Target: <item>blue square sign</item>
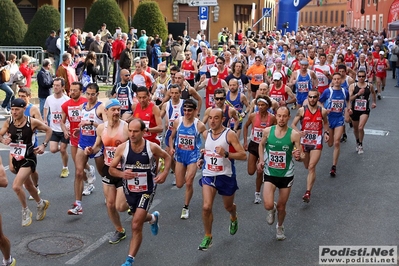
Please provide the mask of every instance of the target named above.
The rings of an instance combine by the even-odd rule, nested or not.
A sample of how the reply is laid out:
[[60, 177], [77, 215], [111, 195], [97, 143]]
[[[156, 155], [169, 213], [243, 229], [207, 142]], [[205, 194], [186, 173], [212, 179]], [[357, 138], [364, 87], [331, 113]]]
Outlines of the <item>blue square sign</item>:
[[206, 6], [201, 6], [199, 7], [198, 8], [198, 12], [199, 20], [208, 20], [208, 7]]
[[264, 17], [271, 17], [271, 8], [263, 8], [263, 14], [262, 12], [263, 16]]

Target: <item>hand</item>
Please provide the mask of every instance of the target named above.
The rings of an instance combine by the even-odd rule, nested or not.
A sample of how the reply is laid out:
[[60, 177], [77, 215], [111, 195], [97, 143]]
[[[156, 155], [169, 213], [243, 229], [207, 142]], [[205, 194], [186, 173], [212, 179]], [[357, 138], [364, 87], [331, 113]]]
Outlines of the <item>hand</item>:
[[11, 142], [11, 135], [10, 133], [6, 133], [3, 137], [2, 142], [1, 140], [2, 144], [7, 145], [9, 145]]
[[371, 109], [372, 107], [372, 109], [376, 108], [376, 103], [372, 103]]
[[90, 146], [89, 146], [85, 148], [84, 151], [85, 155], [89, 156], [90, 155], [93, 153], [93, 148]]
[[80, 132], [80, 128], [77, 128], [73, 129], [73, 134], [72, 134], [76, 139], [78, 137]]
[[327, 143], [329, 140], [329, 135], [324, 133], [324, 141]]
[[365, 89], [363, 88], [361, 89], [357, 92], [357, 94], [358, 96], [363, 95], [365, 91]]
[[240, 115], [241, 118], [243, 118], [247, 115], [246, 114], [245, 112], [241, 112]]
[[123, 177], [121, 178], [128, 180], [130, 180], [137, 177], [137, 172], [132, 172], [132, 170], [131, 169], [127, 169], [123, 171]]
[[40, 145], [35, 148], [34, 149], [34, 153], [37, 154], [43, 154], [44, 152], [45, 147], [44, 146], [42, 143], [41, 145]]
[[244, 142], [243, 146], [245, 151], [248, 151], [248, 143], [246, 142]]
[[225, 153], [224, 155], [225, 151], [224, 148], [220, 146], [216, 146], [215, 148], [215, 152], [221, 156], [224, 157]]
[[70, 137], [69, 131], [65, 131], [67, 132], [64, 132], [64, 137], [65, 139], [69, 139]]
[[167, 172], [162, 172], [153, 179], [156, 184], [161, 184], [165, 182], [167, 176]]
[[196, 164], [198, 169], [201, 169], [203, 165], [204, 161], [205, 160], [202, 159], [198, 160]]
[[199, 83], [200, 81], [200, 83], [206, 79], [206, 75], [204, 74], [202, 75], [201, 75], [200, 79]]
[[175, 149], [174, 148], [170, 148], [169, 151], [169, 153], [172, 157], [174, 155], [175, 151]]
[[262, 173], [264, 170], [264, 162], [263, 161], [259, 161], [257, 164], [257, 171], [258, 173]]
[[294, 149], [292, 153], [293, 155], [295, 160], [297, 161], [301, 160], [301, 153], [299, 149], [295, 149], [295, 151]]

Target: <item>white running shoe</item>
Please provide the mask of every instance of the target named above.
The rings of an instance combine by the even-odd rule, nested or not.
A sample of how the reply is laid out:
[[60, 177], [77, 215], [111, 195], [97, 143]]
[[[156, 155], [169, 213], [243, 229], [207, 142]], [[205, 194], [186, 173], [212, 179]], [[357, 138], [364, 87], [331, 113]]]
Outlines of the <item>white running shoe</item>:
[[358, 154], [363, 154], [364, 152], [362, 145], [359, 145], [358, 148]]
[[280, 241], [284, 240], [285, 239], [286, 239], [284, 232], [284, 226], [282, 225], [283, 226], [278, 226], [278, 222], [276, 225], [276, 239]]
[[275, 219], [276, 206], [276, 202], [274, 202], [274, 206], [272, 210], [269, 210], [267, 215], [266, 220], [269, 225], [272, 225], [274, 223]]
[[182, 210], [181, 217], [179, 218], [184, 219], [188, 219], [189, 217], [189, 209], [183, 208]]
[[262, 202], [260, 194], [261, 193], [255, 192], [255, 195], [254, 204], [260, 204]]
[[95, 167], [91, 165], [89, 165], [90, 169], [91, 170], [86, 170], [86, 169], [84, 170], [86, 174], [87, 178], [87, 182], [90, 184], [93, 184], [94, 183], [96, 179], [95, 172]]
[[85, 183], [84, 189], [82, 193], [82, 195], [88, 196], [89, 195], [93, 192], [95, 188], [93, 184]]

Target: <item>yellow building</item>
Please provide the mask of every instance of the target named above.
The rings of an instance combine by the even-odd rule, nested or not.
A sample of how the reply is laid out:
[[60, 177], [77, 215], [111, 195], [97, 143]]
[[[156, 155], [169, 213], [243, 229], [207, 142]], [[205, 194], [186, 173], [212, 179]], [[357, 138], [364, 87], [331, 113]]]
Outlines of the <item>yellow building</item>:
[[[217, 36], [222, 27], [227, 27], [233, 34], [240, 28], [244, 32], [262, 17], [262, 11], [264, 7], [271, 8], [270, 18], [264, 18], [257, 25], [254, 30], [273, 30], [275, 25], [276, 10], [274, 8], [276, 4], [275, 0], [214, 0], [219, 5], [209, 7], [209, 17], [205, 34], [212, 43], [217, 42]], [[191, 7], [187, 4], [194, 0], [155, 0], [159, 5], [164, 17], [166, 23], [184, 23], [183, 27], [188, 30], [190, 36], [195, 37], [200, 27], [200, 22], [198, 18], [198, 7]], [[90, 7], [95, 0], [65, 0], [66, 4], [65, 18], [66, 26], [74, 28], [83, 28]], [[27, 23], [31, 20], [39, 7], [45, 4], [52, 5], [59, 10], [60, 0], [13, 0], [20, 10], [22, 15]], [[115, 0], [118, 4], [130, 25], [135, 11], [141, 0]], [[196, 0], [197, 2], [206, 0]]]
[[347, 17], [346, 13], [347, 5], [347, 0], [313, 0], [300, 11], [299, 21], [299, 25], [307, 26], [318, 25], [324, 25], [333, 27], [342, 25], [343, 23], [345, 26]]

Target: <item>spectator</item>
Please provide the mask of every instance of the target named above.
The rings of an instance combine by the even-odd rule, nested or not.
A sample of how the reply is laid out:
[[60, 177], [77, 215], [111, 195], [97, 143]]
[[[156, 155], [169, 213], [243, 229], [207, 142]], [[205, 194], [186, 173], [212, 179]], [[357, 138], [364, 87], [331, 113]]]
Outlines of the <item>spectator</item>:
[[126, 48], [122, 51], [121, 56], [120, 54], [119, 66], [121, 69], [125, 69], [129, 71], [130, 73], [131, 66], [133, 61], [133, 57], [131, 49], [132, 49], [132, 41], [128, 40], [126, 44]]
[[146, 34], [146, 31], [145, 30], [141, 30], [141, 37], [139, 38], [137, 46], [139, 50], [140, 49], [145, 50], [147, 46], [147, 42], [148, 38]]
[[168, 57], [171, 55], [167, 52], [164, 52], [164, 53], [161, 51], [162, 39], [158, 38], [156, 40], [155, 38], [155, 43], [152, 52], [152, 69], [153, 67], [156, 71], [158, 69], [158, 65], [162, 63], [162, 57]]
[[131, 40], [133, 44], [133, 47], [135, 47], [135, 43], [136, 45], [138, 41], [138, 37], [136, 33], [137, 31], [134, 27], [130, 27], [128, 35], [128, 40]]
[[[82, 73], [83, 73], [85, 69], [88, 76], [89, 75], [92, 79], [93, 82], [96, 82], [97, 78], [97, 76], [99, 73], [99, 67], [97, 64], [97, 57], [95, 53], [95, 52], [92, 51], [88, 53], [86, 57]], [[82, 75], [83, 74], [80, 74], [80, 78]]]
[[51, 30], [50, 34], [47, 39], [46, 38], [45, 45], [46, 49], [48, 49], [52, 40], [55, 38], [56, 34], [57, 33], [53, 30]]
[[30, 58], [28, 55], [24, 54], [21, 58], [21, 63], [19, 69], [19, 70], [23, 75], [26, 79], [26, 85], [23, 87], [29, 88], [31, 87], [31, 83], [32, 77], [36, 70], [37, 70], [37, 66], [33, 63], [30, 63]]
[[[45, 102], [47, 97], [51, 94], [51, 90], [53, 83], [53, 79], [50, 71], [51, 67], [51, 62], [49, 59], [45, 59], [42, 64], [42, 69], [38, 72], [37, 76], [38, 90], [38, 94], [40, 105], [40, 113], [42, 117], [43, 117], [43, 111]], [[47, 122], [47, 118], [43, 118], [43, 120]]]
[[[166, 52], [171, 53], [172, 45], [175, 41], [174, 42], [173, 36], [170, 32], [166, 41]], [[172, 57], [170, 54], [166, 59], [166, 66], [168, 67], [172, 62]]]
[[95, 42], [94, 41], [93, 33], [92, 32], [88, 32], [87, 37], [86, 35], [85, 46], [85, 50], [88, 51], [90, 47], [91, 43]]
[[108, 80], [110, 67], [113, 58], [112, 55], [112, 46], [113, 40], [112, 36], [108, 36], [107, 42], [104, 43], [103, 49], [102, 53], [106, 54], [108, 56], [104, 56], [103, 59], [104, 70], [106, 75], [107, 75], [103, 80], [104, 82]]
[[[7, 108], [11, 99], [11, 98], [14, 94], [12, 90], [6, 83], [7, 82], [2, 80], [2, 75], [0, 75], [0, 90], [4, 91], [6, 94], [6, 96], [2, 103], [1, 107], [6, 114], [9, 115], [10, 113], [10, 109]], [[3, 69], [7, 68], [8, 63], [4, 54], [5, 53], [0, 52], [0, 71], [3, 71]]]
[[79, 46], [80, 50], [84, 50], [85, 49], [85, 45], [83, 43], [83, 37], [80, 33], [78, 36], [78, 39], [77, 46]]
[[201, 50], [199, 46], [199, 41], [196, 39], [192, 39], [192, 43], [193, 42], [190, 46], [191, 56], [192, 54], [191, 58], [196, 61], [197, 61], [198, 55], [200, 52], [201, 54]]
[[78, 81], [75, 71], [76, 70], [69, 66], [72, 60], [71, 54], [67, 53], [64, 53], [62, 57], [63, 62], [62, 63], [58, 68], [56, 72], [56, 76], [58, 77], [62, 77], [65, 81], [65, 90], [67, 95], [69, 96], [70, 88], [72, 82]]
[[78, 43], [78, 30], [76, 29], [74, 29], [72, 35], [70, 37], [69, 43], [69, 47], [75, 47]]
[[180, 69], [181, 65], [181, 62], [185, 59], [184, 54], [185, 46], [185, 42], [183, 38], [184, 37], [179, 36], [176, 43], [173, 47], [174, 50], [175, 48], [175, 53], [176, 55], [175, 60], [177, 61], [177, 65]]
[[[19, 72], [19, 67], [17, 63], [17, 57], [16, 55], [11, 53], [8, 60], [9, 62], [8, 66], [10, 71], [10, 80], [7, 82], [6, 83], [13, 91], [14, 95], [18, 94], [17, 93], [18, 86], [17, 82], [14, 82], [14, 79], [17, 72]], [[16, 97], [12, 96], [10, 102], [11, 103], [14, 99]]]
[[119, 73], [120, 69], [119, 68], [119, 64], [120, 56], [122, 52], [126, 47], [126, 45], [124, 41], [122, 39], [122, 34], [120, 33], [118, 33], [116, 38], [112, 45], [112, 56], [114, 60], [114, 66], [113, 81], [115, 85], [118, 82], [120, 82], [120, 77]]
[[148, 63], [151, 67], [152, 63], [152, 54], [153, 44], [154, 38], [150, 36], [147, 40], [146, 53], [148, 59]]
[[96, 54], [102, 53], [103, 48], [104, 44], [102, 40], [101, 41], [101, 36], [102, 35], [98, 34], [95, 36], [95, 40], [90, 46], [89, 51], [91, 51], [95, 52], [97, 57], [98, 57], [97, 63], [100, 68], [98, 73], [99, 75], [103, 75], [104, 71], [102, 56]]
[[101, 29], [98, 30], [97, 35], [100, 35], [101, 40], [103, 43], [107, 42], [108, 37], [110, 36], [112, 37], [111, 33], [110, 33], [106, 27], [106, 25], [104, 22], [101, 26]]
[[51, 60], [53, 60], [54, 65], [54, 69], [55, 71], [60, 63], [60, 50], [61, 44], [59, 34], [60, 36], [60, 30], [58, 30], [56, 35], [54, 37], [50, 42], [49, 46], [47, 47], [47, 51], [49, 54], [50, 61]]

